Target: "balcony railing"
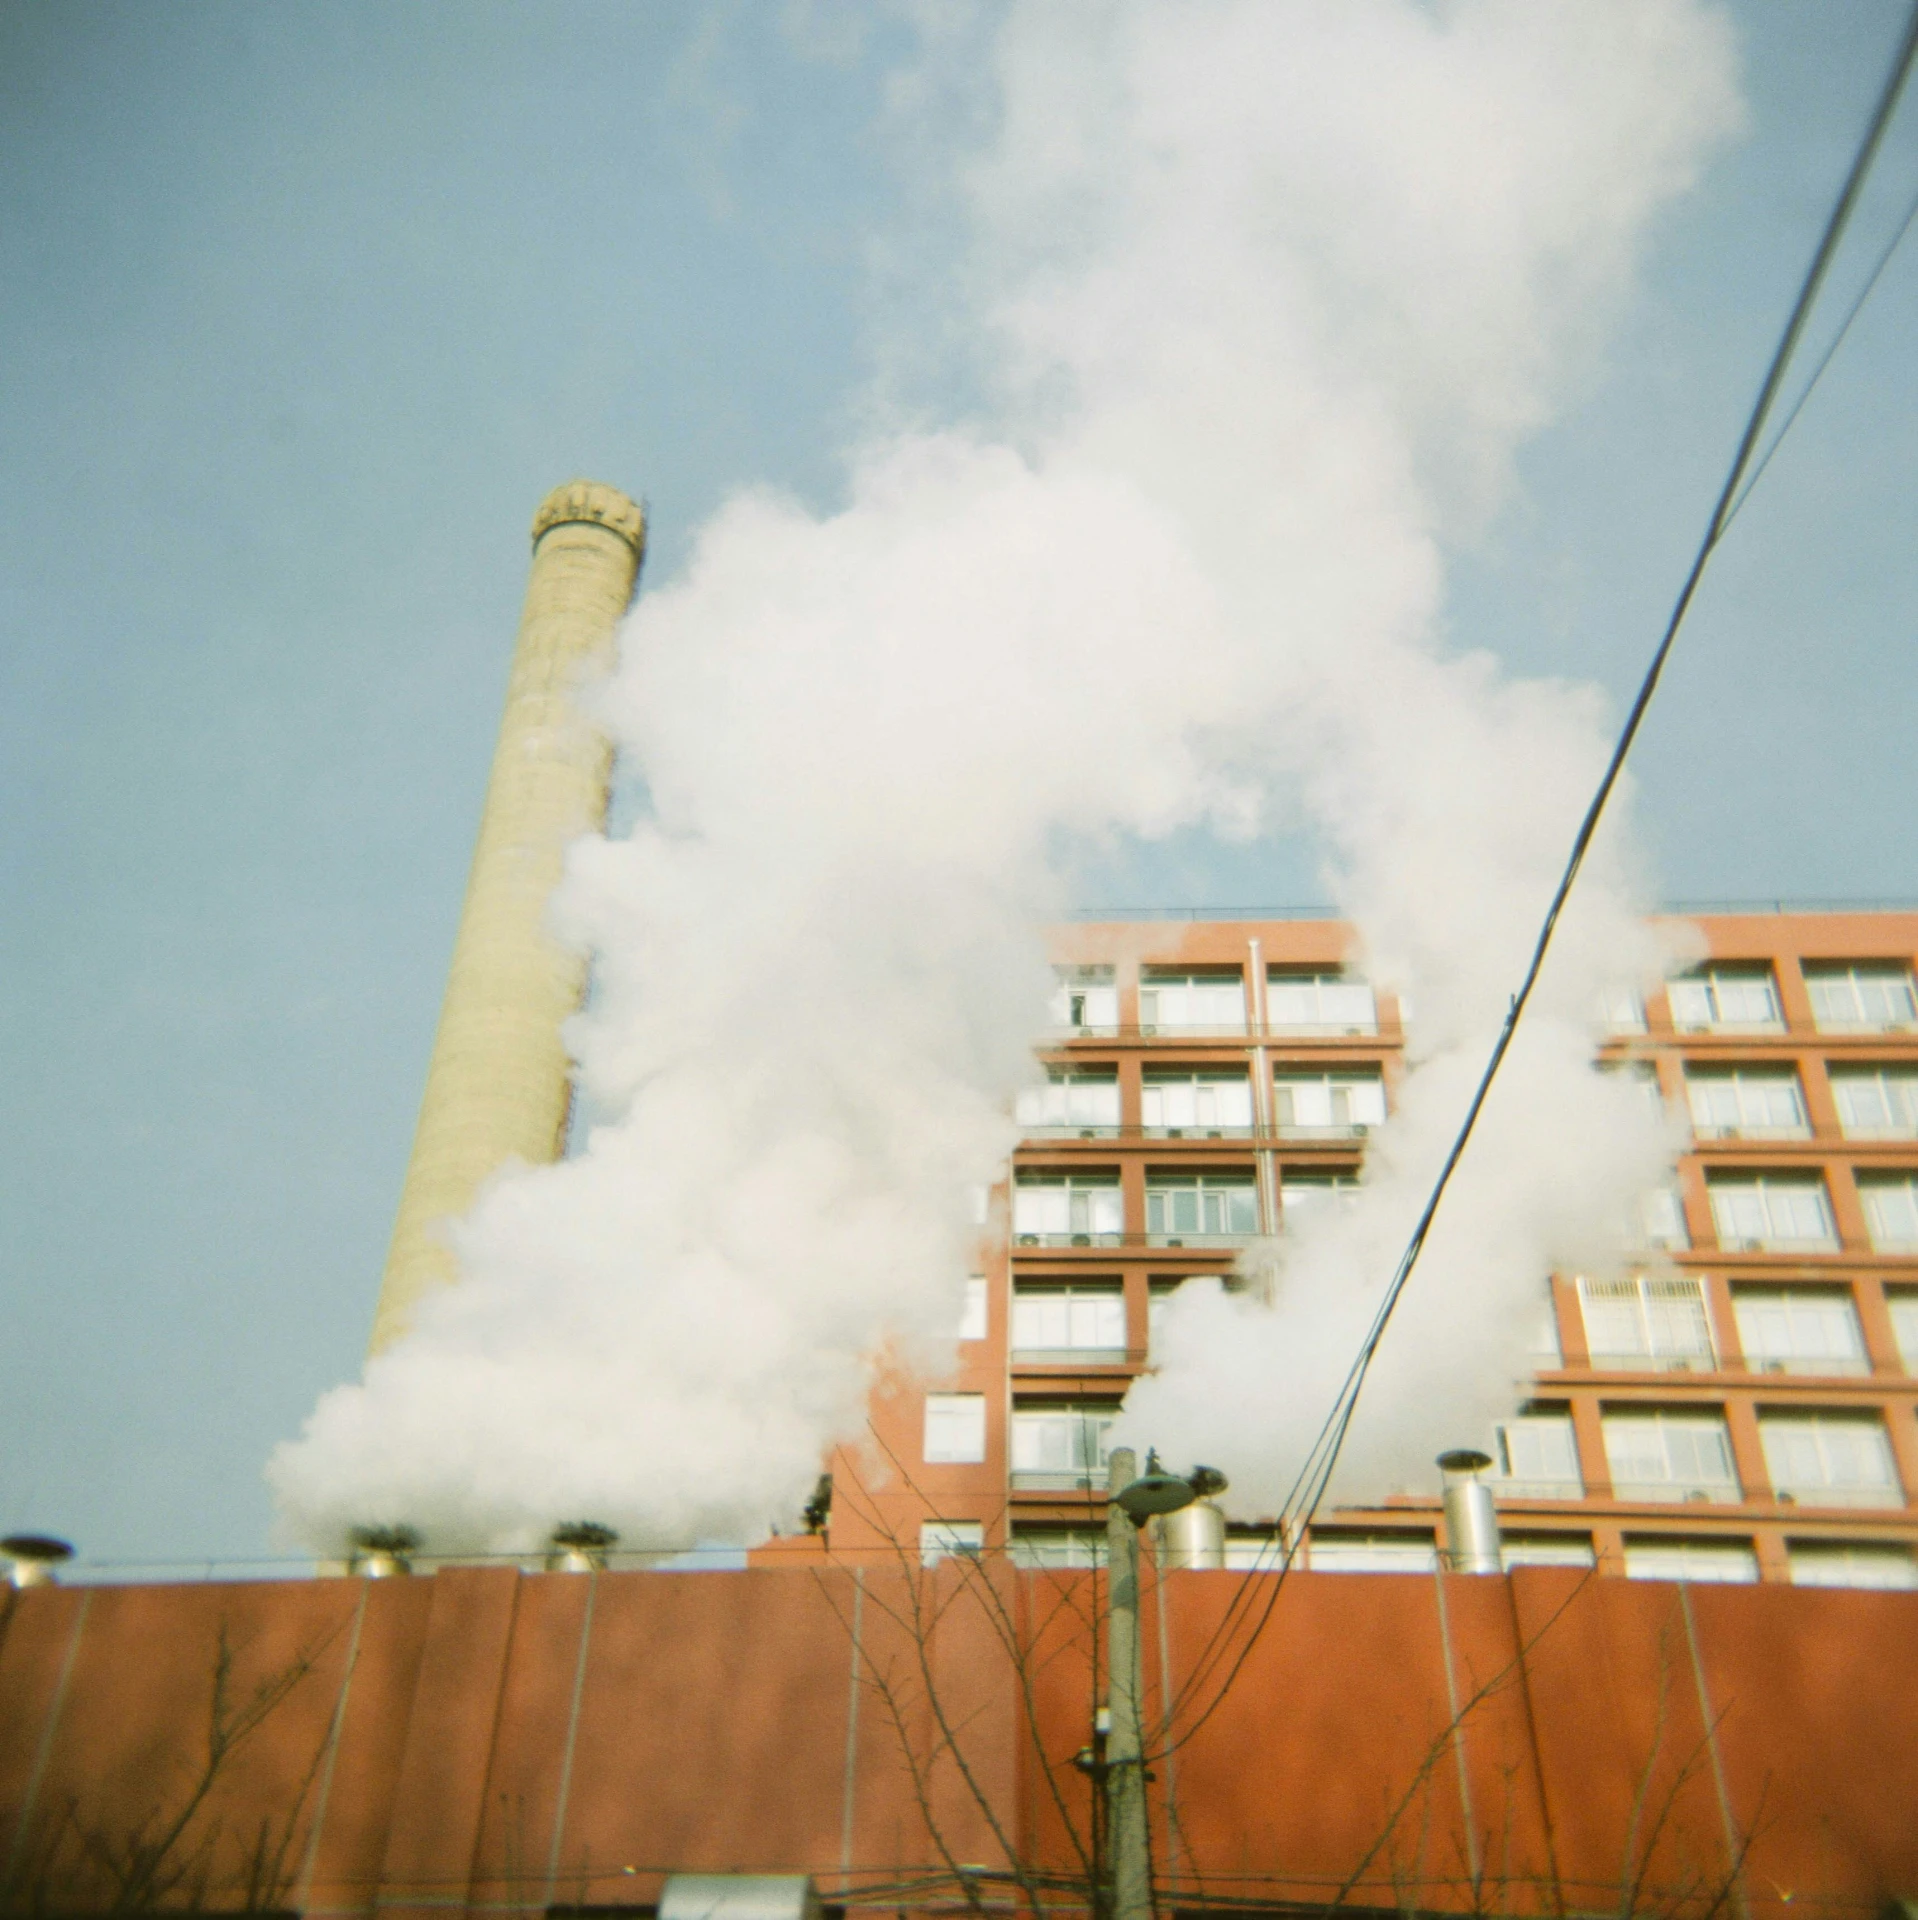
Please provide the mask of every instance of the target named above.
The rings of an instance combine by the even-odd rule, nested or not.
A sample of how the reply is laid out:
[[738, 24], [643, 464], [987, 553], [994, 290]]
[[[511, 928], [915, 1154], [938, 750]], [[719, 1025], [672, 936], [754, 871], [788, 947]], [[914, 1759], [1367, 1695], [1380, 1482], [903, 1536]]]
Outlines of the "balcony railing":
[[1373, 1129], [1363, 1124], [1340, 1128], [1288, 1128], [1199, 1122], [1176, 1126], [1075, 1122], [1020, 1124], [1021, 1140], [1032, 1143], [1086, 1140], [1125, 1141], [1223, 1141], [1246, 1145], [1272, 1144], [1362, 1147]]
[[1743, 1370], [1754, 1374], [1810, 1376], [1827, 1378], [1868, 1376], [1872, 1370], [1869, 1358], [1857, 1353], [1842, 1354], [1769, 1356], [1746, 1357]]
[[1709, 1349], [1683, 1353], [1623, 1352], [1590, 1352], [1589, 1365], [1592, 1371], [1654, 1372], [1671, 1373], [1716, 1371], [1720, 1363]]
[[1867, 1486], [1827, 1485], [1814, 1484], [1775, 1488], [1775, 1496], [1779, 1504], [1808, 1508], [1830, 1508], [1901, 1509], [1907, 1504], [1901, 1489], [1880, 1484]]
[[1091, 1366], [1117, 1366], [1126, 1364], [1135, 1357], [1126, 1346], [1108, 1347], [1027, 1347], [1015, 1345], [1009, 1352], [1013, 1365], [1069, 1369]]
[[1584, 1499], [1585, 1489], [1581, 1479], [1546, 1479], [1494, 1478], [1488, 1482], [1498, 1500], [1539, 1501], [1577, 1501]]
[[1397, 1037], [1376, 1025], [1262, 1023], [1249, 1019], [1234, 1022], [1193, 1024], [1166, 1022], [1118, 1023], [1054, 1026], [1044, 1034], [1045, 1043], [1062, 1044], [1084, 1040], [1112, 1042], [1272, 1040], [1315, 1044], [1360, 1042], [1369, 1045], [1397, 1046]]
[[1691, 1503], [1738, 1504], [1743, 1498], [1742, 1489], [1735, 1483], [1664, 1480], [1639, 1481], [1615, 1480], [1613, 1484], [1614, 1498], [1625, 1503]]
[[1249, 1228], [1239, 1231], [1212, 1232], [1194, 1231], [1148, 1231], [1143, 1242], [1152, 1248], [1234, 1248], [1258, 1237], [1256, 1229]]
[[1724, 1253], [1830, 1254], [1844, 1251], [1836, 1232], [1814, 1236], [1754, 1235], [1734, 1236], [1718, 1235], [1716, 1245]]

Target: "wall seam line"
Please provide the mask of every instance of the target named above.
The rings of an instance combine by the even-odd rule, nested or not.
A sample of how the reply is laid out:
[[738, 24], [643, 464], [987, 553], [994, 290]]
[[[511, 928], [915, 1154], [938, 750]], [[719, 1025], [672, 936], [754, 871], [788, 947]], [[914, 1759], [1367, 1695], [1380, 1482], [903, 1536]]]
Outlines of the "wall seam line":
[[7, 1874], [11, 1878], [26, 1840], [27, 1830], [50, 1764], [53, 1746], [63, 1714], [66, 1697], [94, 1590], [88, 1587], [82, 1594], [37, 1749], [7, 1857]]
[[295, 1909], [303, 1913], [309, 1908], [313, 1883], [352, 1679], [356, 1669], [364, 1619], [372, 1584], [363, 1580], [355, 1608], [346, 1662], [327, 1737], [326, 1751], [310, 1832], [298, 1881], [295, 1902]]
[[582, 1712], [584, 1687], [600, 1572], [595, 1567], [587, 1575], [588, 1585], [577, 1652], [545, 1884], [543, 1907], [548, 1910], [553, 1906], [570, 1797], [578, 1728]]
[[851, 1628], [851, 1650], [847, 1723], [842, 1801], [842, 1826], [840, 1856], [841, 1893], [850, 1893], [856, 1797], [856, 1767], [861, 1675], [864, 1583], [863, 1568], [853, 1569], [854, 1592]]
[[1737, 1840], [1737, 1828], [1724, 1770], [1717, 1729], [1698, 1638], [1689, 1581], [1679, 1581], [1678, 1590], [1689, 1655], [1722, 1826], [1727, 1866], [1738, 1911], [1743, 1920], [1750, 1920], [1750, 1904], [1745, 1885], [1742, 1854]]
[[1442, 1569], [1435, 1566], [1433, 1575], [1437, 1600], [1437, 1615], [1451, 1726], [1451, 1739], [1465, 1828], [1466, 1860], [1476, 1901], [1482, 1879], [1475, 1812], [1471, 1794], [1466, 1748], [1465, 1730], [1461, 1716], [1449, 1624], [1449, 1613]]

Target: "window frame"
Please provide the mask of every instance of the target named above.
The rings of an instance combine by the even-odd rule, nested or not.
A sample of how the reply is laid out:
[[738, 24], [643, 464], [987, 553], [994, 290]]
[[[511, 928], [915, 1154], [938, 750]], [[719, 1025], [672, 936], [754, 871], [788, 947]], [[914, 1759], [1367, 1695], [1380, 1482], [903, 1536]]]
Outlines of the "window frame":
[[[986, 1397], [983, 1393], [940, 1392], [925, 1394], [922, 1433], [922, 1461], [927, 1465], [980, 1465], [986, 1462], [989, 1443]], [[976, 1446], [976, 1451], [934, 1451], [935, 1421], [942, 1417], [956, 1422], [962, 1410], [967, 1424], [968, 1445]], [[976, 1441], [970, 1438], [976, 1425]]]
[[[1057, 1279], [1036, 1277], [1014, 1280], [1008, 1350], [1016, 1363], [1032, 1364], [1052, 1360], [1076, 1366], [1123, 1364], [1130, 1355], [1124, 1282], [1105, 1279]], [[1029, 1346], [1022, 1343], [1020, 1310], [1046, 1296], [1059, 1296], [1067, 1308], [1067, 1332], [1071, 1332], [1071, 1310], [1076, 1298], [1117, 1309], [1118, 1343], [1057, 1343]]]
[[[1657, 1407], [1633, 1403], [1600, 1408], [1607, 1471], [1614, 1497], [1627, 1504], [1743, 1504], [1744, 1494], [1725, 1410], [1722, 1406]], [[1661, 1478], [1624, 1477], [1621, 1471], [1621, 1448], [1614, 1449], [1613, 1435], [1631, 1427], [1655, 1431], [1668, 1472]], [[1690, 1432], [1710, 1429], [1718, 1444], [1729, 1478], [1719, 1479], [1675, 1472], [1672, 1439]]]
[[[1162, 1035], [1240, 1037], [1250, 1031], [1250, 999], [1243, 967], [1191, 967], [1187, 968], [1155, 967], [1142, 969], [1139, 981], [1139, 1031], [1145, 1037]], [[1164, 1017], [1157, 1006], [1157, 995], [1167, 991], [1193, 995], [1208, 988], [1223, 989], [1228, 983], [1237, 989], [1238, 1012], [1222, 1021]]]

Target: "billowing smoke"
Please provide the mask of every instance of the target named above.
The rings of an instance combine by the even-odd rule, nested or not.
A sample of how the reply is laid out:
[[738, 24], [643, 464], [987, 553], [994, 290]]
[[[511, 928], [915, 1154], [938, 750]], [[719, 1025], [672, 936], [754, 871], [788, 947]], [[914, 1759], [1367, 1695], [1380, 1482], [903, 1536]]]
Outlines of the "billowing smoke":
[[[456, 1232], [464, 1279], [277, 1455], [270, 1474], [294, 1529], [328, 1545], [353, 1521], [412, 1520], [438, 1545], [524, 1547], [563, 1517], [604, 1519], [634, 1539], [751, 1538], [798, 1507], [829, 1443], [857, 1435], [877, 1364], [940, 1365], [979, 1235], [971, 1194], [1000, 1173], [1049, 988], [1037, 928], [1066, 901], [1062, 847], [1203, 823], [1232, 836], [1311, 830], [1374, 976], [1411, 996], [1414, 1062], [1356, 1208], [1285, 1237], [1262, 1294], [1195, 1288], [1168, 1316], [1164, 1370], [1134, 1391], [1131, 1425], [1174, 1455], [1222, 1464], [1254, 1510], [1284, 1486], [1348, 1359], [1494, 1032], [1605, 748], [1605, 710], [1589, 689], [1506, 680], [1493, 660], [1442, 645], [1442, 552], [1498, 511], [1516, 450], [1591, 369], [1650, 221], [1738, 117], [1727, 26], [1702, 4], [1184, 0], [1180, 4], [1016, 9], [991, 25], [984, 141], [918, 154], [927, 176], [960, 182], [975, 242], [950, 299], [993, 390], [982, 418], [876, 434], [853, 460], [844, 509], [823, 518], [771, 493], [738, 497], [707, 526], [683, 575], [641, 601], [604, 709], [651, 810], [628, 837], [581, 846], [556, 913], [596, 957], [598, 997], [572, 1037], [601, 1124], [569, 1163], [502, 1177]], [[1656, 972], [1618, 832], [1598, 850], [1525, 1038], [1391, 1340], [1353, 1442], [1348, 1492], [1418, 1477], [1435, 1446], [1480, 1432], [1524, 1369], [1552, 1264], [1616, 1265], [1636, 1196], [1670, 1150], [1638, 1096], [1590, 1070], [1600, 989]], [[940, 26], [898, 99], [945, 98], [975, 49]]]

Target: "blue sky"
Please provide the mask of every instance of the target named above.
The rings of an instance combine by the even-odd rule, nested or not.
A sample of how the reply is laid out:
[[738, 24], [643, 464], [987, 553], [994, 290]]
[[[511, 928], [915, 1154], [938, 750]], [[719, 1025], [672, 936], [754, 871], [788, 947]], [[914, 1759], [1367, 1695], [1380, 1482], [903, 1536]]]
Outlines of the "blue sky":
[[[207, 0], [192, 9], [67, 4], [0, 10], [0, 340], [9, 430], [0, 442], [1, 1123], [6, 1169], [0, 1524], [61, 1530], [100, 1560], [249, 1555], [265, 1543], [264, 1454], [361, 1355], [432, 1033], [524, 580], [527, 520], [549, 486], [583, 472], [648, 496], [655, 530], [648, 579], [670, 578], [700, 521], [736, 486], [769, 483], [829, 505], [866, 396], [877, 332], [936, 326], [897, 267], [951, 242], [911, 207], [877, 125], [896, 30], [859, 9], [482, 4], [264, 8]], [[1909, 517], [1918, 459], [1918, 240], [1895, 260], [1711, 573], [1635, 763], [1663, 893], [1677, 899], [1918, 898], [1910, 742], [1918, 728], [1918, 552]], [[1622, 696], [1653, 643], [1897, 33], [1903, 0], [1738, 5], [1751, 130], [1655, 236], [1641, 291], [1598, 381], [1523, 460], [1524, 494], [1453, 576], [1451, 631], [1523, 671], [1594, 677]], [[1309, 844], [1223, 849], [1190, 839], [1126, 851], [1088, 882], [1087, 905], [1288, 905], [1321, 897]], [[1900, 120], [1833, 290], [1836, 312], [1918, 188], [1918, 105]]]

